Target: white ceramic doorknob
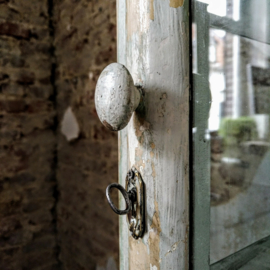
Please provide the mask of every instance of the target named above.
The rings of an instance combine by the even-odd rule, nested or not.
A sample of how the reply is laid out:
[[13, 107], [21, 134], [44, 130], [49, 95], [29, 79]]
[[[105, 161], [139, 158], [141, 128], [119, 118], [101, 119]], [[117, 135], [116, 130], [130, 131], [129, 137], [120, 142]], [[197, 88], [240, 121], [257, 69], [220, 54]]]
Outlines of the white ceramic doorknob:
[[128, 123], [131, 117], [133, 112], [137, 109], [142, 99], [141, 91], [134, 84], [132, 77], [127, 69], [124, 65], [117, 63], [112, 63], [105, 68], [102, 72], [99, 78], [96, 86], [95, 97], [95, 104], [97, 113], [101, 122], [108, 128], [113, 131], [117, 131], [123, 129]]

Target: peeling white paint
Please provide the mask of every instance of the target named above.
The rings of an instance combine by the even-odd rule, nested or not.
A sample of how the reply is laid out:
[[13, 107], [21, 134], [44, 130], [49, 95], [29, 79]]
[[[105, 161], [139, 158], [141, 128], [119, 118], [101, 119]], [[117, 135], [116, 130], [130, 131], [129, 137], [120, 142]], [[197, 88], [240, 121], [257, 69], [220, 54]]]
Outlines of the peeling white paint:
[[[135, 113], [127, 127], [121, 131], [119, 143], [121, 152], [119, 162], [120, 183], [125, 186], [126, 172], [133, 165], [139, 170], [145, 183], [147, 200], [146, 206], [147, 220], [147, 230], [142, 240], [143, 246], [129, 238], [126, 217], [120, 218], [120, 270], [133, 270], [188, 269], [189, 207], [189, 179], [185, 169], [189, 162], [189, 105], [189, 33], [188, 0], [183, 8], [170, 8], [167, 1], [162, 0], [146, 1], [148, 2], [119, 0], [118, 7], [125, 6], [118, 14], [118, 45], [118, 60], [127, 67], [133, 78], [135, 85], [141, 85], [145, 95], [145, 111], [141, 114]], [[146, 8], [150, 3], [154, 4], [154, 20], [146, 21], [150, 16], [145, 14]], [[173, 0], [173, 4], [178, 5], [183, 0]], [[180, 240], [179, 246], [171, 246], [176, 241]], [[171, 251], [169, 256], [164, 256], [169, 249]], [[121, 198], [121, 206], [126, 204]], [[142, 247], [144, 251], [143, 257], [141, 253]], [[171, 232], [171, 228], [178, 228], [175, 230]], [[137, 250], [140, 254], [140, 258], [138, 258]]]
[[61, 125], [61, 131], [68, 141], [78, 138], [79, 134], [79, 126], [76, 118], [73, 112], [71, 107], [68, 107], [64, 114], [63, 119]]
[[[138, 142], [135, 132], [135, 128], [134, 130], [133, 125], [128, 125], [127, 127], [129, 131], [130, 137], [130, 141], [134, 142], [133, 143], [132, 145], [129, 145], [130, 159], [130, 164], [135, 164], [135, 159], [136, 153], [135, 155], [136, 147], [137, 149], [139, 143]], [[131, 119], [130, 122], [133, 123], [134, 121], [134, 114], [133, 114]], [[141, 169], [140, 170], [141, 172]]]
[[166, 256], [176, 250], [177, 247], [180, 242], [179, 240], [178, 242], [177, 242], [172, 245], [170, 250], [168, 250], [168, 252], [164, 255]]

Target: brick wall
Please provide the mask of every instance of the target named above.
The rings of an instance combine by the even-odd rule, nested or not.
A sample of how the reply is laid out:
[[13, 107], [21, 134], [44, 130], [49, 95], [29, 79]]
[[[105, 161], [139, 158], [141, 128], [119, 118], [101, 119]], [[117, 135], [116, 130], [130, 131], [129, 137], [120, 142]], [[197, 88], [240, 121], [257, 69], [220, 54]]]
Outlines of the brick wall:
[[118, 261], [118, 218], [110, 209], [105, 198], [105, 188], [109, 183], [117, 181], [117, 134], [107, 131], [98, 120], [94, 104], [94, 90], [97, 79], [103, 68], [110, 63], [116, 61], [116, 41], [115, 2], [108, 0], [97, 1], [81, 0], [0, 0], [0, 227], [0, 270], [46, 270], [65, 269], [70, 270], [117, 269]]
[[55, 178], [55, 157], [56, 141], [55, 130], [54, 90], [51, 82], [52, 76], [52, 61], [51, 54], [52, 38], [50, 34], [50, 27], [49, 8], [47, 0], [0, 0], [0, 270], [26, 270], [35, 269], [49, 270], [58, 269], [57, 250], [55, 228], [55, 205], [54, 192], [56, 183]]
[[57, 210], [58, 216], [57, 224], [58, 230], [58, 238], [60, 245], [60, 259], [63, 264], [63, 269], [71, 270], [84, 269], [106, 269], [115, 270], [118, 263], [118, 218], [109, 207], [105, 197], [105, 190], [107, 185], [112, 182], [117, 182], [118, 161], [117, 144], [117, 133], [110, 132], [103, 127], [96, 114], [94, 103], [94, 91], [97, 79], [103, 68], [110, 63], [116, 61], [116, 34], [115, 1], [109, 0], [95, 1], [83, 0], [64, 0], [55, 2], [54, 13], [54, 42], [57, 67], [56, 71], [55, 82], [57, 93], [57, 110], [59, 126], [58, 133], [58, 170], [57, 174], [59, 195]]

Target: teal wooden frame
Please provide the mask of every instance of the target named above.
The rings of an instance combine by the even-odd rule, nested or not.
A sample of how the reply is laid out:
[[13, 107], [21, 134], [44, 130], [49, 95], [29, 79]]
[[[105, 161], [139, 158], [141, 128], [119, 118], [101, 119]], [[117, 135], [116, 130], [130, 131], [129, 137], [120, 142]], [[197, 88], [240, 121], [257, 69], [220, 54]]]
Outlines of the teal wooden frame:
[[196, 25], [197, 41], [196, 47], [197, 53], [197, 69], [195, 74], [193, 74], [193, 87], [192, 100], [193, 98], [192, 109], [193, 113], [192, 118], [193, 123], [192, 128], [193, 144], [192, 149], [193, 163], [192, 194], [193, 215], [191, 223], [192, 229], [192, 249], [191, 254], [192, 268], [198, 270], [200, 269], [209, 270], [210, 242], [210, 167], [209, 169], [210, 151], [209, 142], [206, 138], [205, 130], [207, 129], [209, 109], [210, 109], [210, 92], [208, 80], [208, 49], [209, 31], [208, 27], [209, 21], [209, 17], [207, 11], [207, 5], [201, 2], [192, 1], [192, 9], [193, 21]]
[[[192, 116], [191, 116], [193, 132], [192, 133], [192, 162], [193, 166], [192, 175], [192, 190], [191, 203], [192, 207], [191, 226], [192, 230], [191, 239], [192, 248], [191, 249], [191, 269], [198, 270], [218, 270], [239, 269], [249, 262], [254, 263], [252, 260], [256, 261], [256, 257], [263, 253], [270, 251], [270, 237], [261, 240], [210, 266], [210, 167], [209, 163], [210, 157], [210, 146], [205, 133], [207, 127], [209, 108], [209, 104], [211, 97], [208, 81], [208, 76], [209, 70], [208, 65], [208, 56], [209, 28], [221, 29], [229, 33], [250, 39], [256, 41], [270, 44], [270, 35], [263, 37], [259, 36], [257, 32], [246, 26], [247, 22], [244, 18], [237, 21], [211, 14], [207, 12], [207, 4], [194, 0], [192, 0], [191, 6], [192, 20], [196, 25], [197, 42], [196, 46], [197, 54], [197, 70], [193, 71], [192, 92]], [[267, 23], [269, 29], [270, 27], [270, 16]]]

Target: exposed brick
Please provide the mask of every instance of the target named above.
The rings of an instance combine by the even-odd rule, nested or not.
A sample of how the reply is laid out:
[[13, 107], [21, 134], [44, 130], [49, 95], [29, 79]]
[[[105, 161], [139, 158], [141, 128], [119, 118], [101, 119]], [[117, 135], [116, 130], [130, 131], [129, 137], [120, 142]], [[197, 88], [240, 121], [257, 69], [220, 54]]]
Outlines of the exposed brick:
[[56, 262], [51, 265], [46, 266], [41, 269], [43, 270], [59, 270], [60, 269], [59, 266], [59, 262]]
[[27, 93], [28, 93], [30, 97], [34, 97], [44, 99], [48, 99], [53, 93], [53, 89], [51, 85], [42, 86], [38, 86], [34, 85], [33, 86], [29, 86], [28, 90], [27, 88]]
[[8, 248], [0, 251], [0, 269], [3, 270], [19, 270], [21, 269], [18, 263], [21, 259], [21, 248], [17, 247], [11, 247], [13, 248]]
[[24, 185], [30, 182], [31, 182], [35, 181], [35, 177], [32, 175], [28, 173], [22, 173], [24, 174], [19, 174], [15, 176], [10, 178], [6, 178], [5, 180], [9, 182], [11, 184], [17, 184]]
[[27, 85], [32, 84], [35, 82], [35, 74], [33, 72], [29, 71], [20, 71], [20, 73], [16, 74], [16, 79], [15, 77], [16, 82], [20, 83], [21, 84]]
[[24, 239], [23, 230], [22, 224], [21, 224], [20, 220], [15, 218], [16, 217], [9, 217], [11, 218], [6, 218], [1, 220], [0, 223], [0, 247], [7, 247], [22, 244]]
[[55, 212], [55, 199], [54, 195], [56, 187], [55, 169], [54, 160], [56, 152], [56, 137], [53, 130], [55, 126], [54, 120], [55, 110], [52, 100], [53, 86], [51, 82], [53, 57], [52, 52], [53, 41], [49, 27], [48, 0], [12, 0], [0, 1], [0, 65], [1, 69], [0, 74], [0, 194], [0, 270], [49, 269], [59, 269], [59, 263], [57, 259]]
[[12, 198], [12, 199], [2, 203], [0, 203], [0, 218], [1, 218], [17, 214], [20, 214], [22, 209], [22, 197], [18, 196], [17, 198]]
[[28, 202], [29, 203], [23, 205], [22, 209], [24, 213], [31, 213], [43, 208], [52, 209], [54, 205], [54, 199], [52, 198], [50, 199], [35, 201], [32, 200]]
[[26, 107], [26, 103], [24, 99], [17, 99], [15, 100], [0, 100], [0, 110], [3, 110], [10, 113], [17, 113], [24, 112], [24, 111]]
[[1, 22], [0, 25], [0, 35], [6, 35], [20, 38], [29, 39], [31, 34], [30, 30], [25, 28], [22, 26], [18, 24], [10, 22]]
[[35, 253], [32, 253], [25, 257], [22, 263], [22, 270], [26, 270], [40, 268], [40, 265], [47, 265], [51, 262], [55, 263], [56, 259], [56, 256], [54, 250], [43, 251], [39, 251], [37, 249]]
[[27, 108], [27, 112], [30, 113], [38, 113], [42, 111], [47, 112], [51, 110], [52, 108], [52, 103], [46, 100], [33, 100], [28, 104]]
[[37, 211], [33, 213], [29, 214], [28, 219], [28, 223], [32, 225], [36, 225], [46, 223], [52, 222], [53, 220], [53, 218], [50, 209], [42, 208]]
[[48, 53], [49, 55], [52, 46], [49, 42], [39, 43], [31, 41], [29, 42], [25, 40], [21, 40], [18, 47], [22, 55], [23, 55], [26, 57], [32, 56], [35, 55], [45, 57], [49, 57]]
[[[116, 61], [116, 38], [115, 1], [104, 0], [97, 2], [89, 2], [81, 1], [73, 2], [65, 0], [56, 3], [55, 10], [55, 52], [57, 59], [57, 65], [56, 81], [58, 120], [62, 121], [63, 114], [70, 105], [75, 114], [80, 127], [80, 137], [70, 144], [63, 135], [58, 136], [58, 170], [57, 177], [59, 193], [58, 212], [58, 229], [60, 244], [60, 259], [63, 264], [63, 269], [71, 270], [76, 269], [95, 269], [97, 265], [105, 265], [109, 257], [114, 256], [117, 262], [118, 250], [118, 219], [108, 206], [105, 195], [106, 186], [112, 181], [117, 181], [118, 159], [117, 134], [108, 131], [100, 122], [95, 111], [94, 98], [95, 85], [99, 75], [104, 67], [110, 63]], [[92, 21], [91, 25], [85, 23], [86, 18]], [[105, 228], [106, 224], [110, 224], [109, 228]]]
[[4, 80], [9, 78], [9, 75], [5, 73], [1, 72], [0, 73], [0, 81]]
[[16, 55], [9, 55], [6, 53], [0, 53], [1, 58], [0, 65], [3, 67], [9, 67], [20, 68], [25, 66], [25, 59], [23, 59], [23, 57]]
[[49, 235], [39, 239], [35, 239], [31, 242], [23, 246], [22, 250], [24, 253], [28, 253], [40, 251], [41, 252], [45, 250], [52, 250], [56, 245], [54, 237], [51, 235]]
[[[49, 18], [48, 0], [34, 0], [30, 1], [16, 0], [5, 1], [0, 0], [0, 65], [3, 69], [0, 73], [0, 179], [0, 248], [4, 248], [5, 252], [0, 251], [0, 270], [53, 270], [60, 269], [60, 265], [57, 260], [56, 225], [57, 220], [59, 233], [61, 269], [70, 270], [86, 270], [95, 269], [97, 265], [105, 265], [109, 257], [114, 256], [117, 261], [118, 254], [118, 218], [109, 208], [103, 191], [112, 179], [117, 179], [117, 134], [109, 132], [99, 123], [94, 104], [94, 88], [101, 70], [108, 64], [116, 61], [116, 38], [115, 1], [104, 0], [97, 2], [70, 0], [53, 1], [53, 18]], [[78, 139], [69, 143], [62, 134], [54, 135], [56, 113], [60, 124], [64, 112], [70, 105], [73, 109], [81, 130]], [[59, 199], [56, 221], [55, 204], [56, 189], [58, 189]], [[54, 27], [54, 35], [52, 35], [50, 27]], [[53, 75], [52, 64], [56, 66]], [[53, 19], [53, 23], [49, 24], [49, 19]], [[51, 85], [55, 77], [55, 85]], [[106, 224], [110, 224], [109, 228], [105, 228]]]
[[49, 85], [51, 82], [51, 77], [49, 77], [51, 76], [40, 79], [39, 80], [40, 83], [45, 85]]
[[9, 95], [22, 97], [25, 93], [26, 89], [23, 86], [15, 84], [9, 83], [2, 83], [0, 86], [0, 92], [6, 95]]

